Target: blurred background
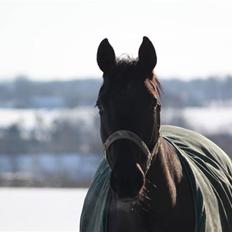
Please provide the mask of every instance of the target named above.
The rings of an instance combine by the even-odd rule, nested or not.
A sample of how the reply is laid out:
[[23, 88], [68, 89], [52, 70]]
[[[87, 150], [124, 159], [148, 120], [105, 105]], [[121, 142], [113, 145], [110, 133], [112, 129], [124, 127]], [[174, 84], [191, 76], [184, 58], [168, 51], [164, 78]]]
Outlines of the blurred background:
[[95, 104], [99, 88], [102, 82], [101, 74], [96, 63], [96, 52], [98, 45], [103, 38], [108, 37], [118, 56], [127, 53], [135, 58], [143, 36], [147, 35], [155, 45], [158, 58], [158, 63], [155, 71], [163, 87], [162, 102], [162, 123], [180, 126], [195, 130], [207, 136], [232, 156], [232, 48], [231, 44], [232, 38], [232, 3], [228, 0], [201, 0], [161, 0], [133, 1], [58, 0], [0, 0], [0, 7], [0, 188], [0, 230], [16, 231], [17, 230], [78, 231], [80, 213], [86, 190], [103, 155], [99, 131], [99, 119]]

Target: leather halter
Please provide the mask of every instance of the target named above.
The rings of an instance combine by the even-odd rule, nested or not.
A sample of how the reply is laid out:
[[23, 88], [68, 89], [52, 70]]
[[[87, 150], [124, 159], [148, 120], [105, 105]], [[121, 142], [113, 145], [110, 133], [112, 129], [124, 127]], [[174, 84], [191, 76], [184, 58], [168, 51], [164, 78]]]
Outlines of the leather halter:
[[106, 159], [109, 161], [106, 153], [109, 148], [115, 141], [125, 139], [129, 140], [136, 144], [143, 152], [148, 158], [147, 159], [145, 174], [146, 174], [150, 167], [153, 159], [155, 155], [157, 155], [160, 144], [160, 136], [158, 139], [151, 153], [148, 147], [144, 141], [135, 133], [131, 131], [127, 130], [118, 130], [113, 133], [108, 137], [103, 145], [104, 147]]

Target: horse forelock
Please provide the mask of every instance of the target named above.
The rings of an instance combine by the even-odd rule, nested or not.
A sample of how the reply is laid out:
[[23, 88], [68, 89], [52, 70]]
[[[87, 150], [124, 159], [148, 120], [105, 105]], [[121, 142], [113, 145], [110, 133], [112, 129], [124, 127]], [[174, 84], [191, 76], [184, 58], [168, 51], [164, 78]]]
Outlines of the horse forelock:
[[112, 90], [119, 91], [123, 89], [129, 94], [134, 94], [134, 98], [139, 97], [138, 93], [136, 88], [145, 87], [144, 89], [148, 91], [155, 98], [160, 101], [161, 89], [162, 91], [161, 85], [153, 71], [149, 74], [145, 74], [141, 71], [138, 63], [138, 59], [135, 59], [129, 56], [124, 56], [117, 59], [115, 65], [111, 72], [103, 75], [104, 79], [102, 87], [100, 91], [99, 96], [103, 95], [110, 90], [109, 93]]

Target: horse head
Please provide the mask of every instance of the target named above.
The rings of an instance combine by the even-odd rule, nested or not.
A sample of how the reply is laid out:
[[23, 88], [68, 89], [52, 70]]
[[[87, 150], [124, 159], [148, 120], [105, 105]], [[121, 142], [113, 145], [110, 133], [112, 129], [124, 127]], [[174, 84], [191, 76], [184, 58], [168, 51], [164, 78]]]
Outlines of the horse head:
[[156, 52], [154, 46], [148, 38], [144, 37], [140, 46], [137, 59], [127, 58], [116, 58], [114, 50], [106, 38], [100, 43], [97, 53], [97, 60], [99, 68], [103, 71], [103, 83], [98, 95], [97, 104], [99, 110], [101, 125], [101, 136], [103, 144], [106, 144], [106, 156], [112, 170], [110, 184], [112, 189], [120, 199], [135, 199], [141, 192], [145, 184], [146, 174], [149, 168], [154, 155], [154, 151], [159, 137], [160, 118], [159, 89], [159, 83], [153, 72], [157, 62]]

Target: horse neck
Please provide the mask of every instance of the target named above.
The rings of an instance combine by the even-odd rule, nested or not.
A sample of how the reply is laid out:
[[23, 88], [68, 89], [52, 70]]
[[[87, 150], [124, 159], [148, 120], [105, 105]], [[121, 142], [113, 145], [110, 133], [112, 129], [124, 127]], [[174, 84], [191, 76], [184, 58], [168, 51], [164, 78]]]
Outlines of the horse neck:
[[156, 158], [153, 162], [148, 173], [146, 178], [147, 180], [145, 185], [147, 194], [149, 199], [151, 199], [151, 203], [152, 208], [158, 213], [163, 213], [168, 212], [176, 206], [177, 194], [177, 190], [178, 186], [181, 181], [182, 177], [182, 168], [174, 149], [165, 139], [161, 139], [161, 143], [160, 146], [159, 151]]

